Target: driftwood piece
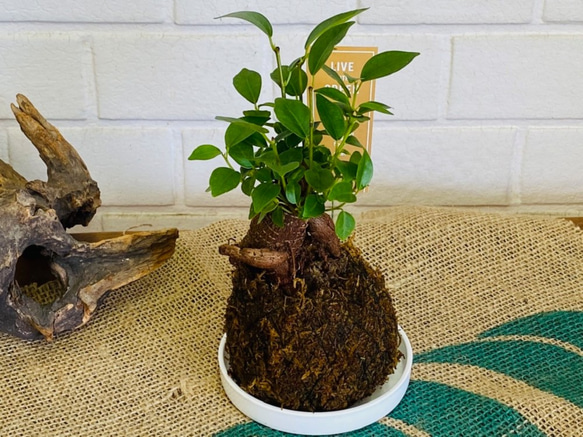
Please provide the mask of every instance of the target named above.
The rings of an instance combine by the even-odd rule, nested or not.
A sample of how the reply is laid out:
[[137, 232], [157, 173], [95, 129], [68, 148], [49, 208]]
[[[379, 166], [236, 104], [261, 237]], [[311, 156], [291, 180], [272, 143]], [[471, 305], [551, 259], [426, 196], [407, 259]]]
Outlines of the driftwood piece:
[[0, 331], [26, 339], [44, 338], [50, 340], [57, 334], [84, 325], [94, 312], [101, 297], [108, 291], [118, 288], [151, 272], [172, 256], [178, 234], [176, 229], [148, 232], [135, 232], [112, 235], [69, 234], [65, 230], [77, 224], [87, 225], [100, 205], [100, 193], [96, 182], [92, 180], [86, 166], [74, 148], [66, 141], [55, 127], [48, 123], [24, 96], [17, 95], [18, 107], [12, 104], [12, 109], [22, 130], [35, 146], [47, 167], [48, 181], [28, 181], [9, 165], [0, 160]]

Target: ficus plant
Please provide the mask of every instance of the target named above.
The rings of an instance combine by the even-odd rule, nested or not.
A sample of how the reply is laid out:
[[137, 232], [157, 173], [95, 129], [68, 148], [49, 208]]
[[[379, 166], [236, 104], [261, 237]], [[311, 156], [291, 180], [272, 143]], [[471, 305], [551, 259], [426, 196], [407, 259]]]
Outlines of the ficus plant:
[[[279, 96], [272, 101], [261, 101], [262, 75], [251, 69], [243, 68], [233, 79], [234, 88], [251, 106], [238, 117], [217, 116], [217, 119], [228, 123], [224, 138], [224, 151], [212, 144], [199, 145], [190, 155], [189, 160], [207, 160], [221, 156], [226, 165], [215, 168], [210, 175], [208, 191], [215, 197], [241, 186], [242, 193], [251, 197], [250, 218], [256, 217], [260, 220], [269, 215], [275, 224], [283, 226], [285, 213], [307, 220], [329, 212], [336, 216], [335, 230], [338, 237], [344, 241], [355, 228], [355, 218], [343, 208], [357, 200], [357, 194], [368, 186], [373, 175], [373, 164], [367, 151], [354, 134], [359, 125], [368, 120], [372, 111], [391, 115], [389, 106], [376, 100], [357, 104], [358, 93], [364, 83], [393, 74], [408, 65], [419, 53], [399, 51], [385, 51], [374, 56], [365, 63], [358, 78], [347, 76], [346, 84], [337, 72], [326, 65], [329, 56], [355, 22], [350, 20], [367, 9], [357, 9], [333, 16], [318, 24], [307, 37], [304, 46], [304, 54], [287, 65], [282, 62], [279, 47], [273, 42], [273, 28], [269, 20], [259, 12], [245, 11], [231, 13], [218, 18], [237, 18], [253, 24], [266, 35], [275, 56], [276, 67], [269, 77], [277, 87]], [[339, 86], [314, 89], [314, 76], [323, 69]], [[323, 137], [331, 137], [332, 147], [323, 146]], [[348, 153], [346, 145], [354, 146], [352, 153]]]

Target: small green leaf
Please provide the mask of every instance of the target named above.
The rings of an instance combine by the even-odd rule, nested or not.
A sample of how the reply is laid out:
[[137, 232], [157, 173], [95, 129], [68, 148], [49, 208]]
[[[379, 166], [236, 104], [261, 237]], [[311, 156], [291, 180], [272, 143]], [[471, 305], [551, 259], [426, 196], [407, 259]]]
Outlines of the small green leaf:
[[335, 140], [340, 140], [344, 135], [347, 128], [347, 124], [344, 116], [344, 112], [337, 104], [332, 102], [322, 95], [320, 94], [316, 94], [316, 105], [319, 116], [328, 134]]
[[358, 138], [353, 135], [352, 135], [347, 138], [346, 143], [350, 145], [364, 149], [364, 147], [360, 141], [359, 142]]
[[229, 155], [240, 165], [245, 168], [251, 169], [253, 166], [252, 160], [254, 159], [254, 153], [253, 148], [250, 144], [244, 143], [239, 143], [232, 146], [229, 151]]
[[328, 147], [323, 145], [318, 145], [320, 146], [315, 147], [313, 153], [313, 161], [322, 165], [324, 165], [328, 164], [331, 160], [331, 151]]
[[342, 175], [344, 180], [349, 181], [355, 180], [358, 168], [357, 164], [349, 161], [337, 161], [336, 168], [340, 171]]
[[306, 199], [302, 213], [302, 218], [307, 219], [320, 216], [325, 212], [325, 205], [324, 201], [321, 196], [314, 194], [309, 194]]
[[335, 183], [335, 178], [333, 174], [330, 170], [315, 167], [306, 171], [304, 176], [306, 181], [313, 188], [317, 191], [323, 192], [329, 189]]
[[259, 126], [263, 126], [269, 121], [269, 117], [259, 117], [249, 116], [245, 116], [241, 118], [241, 119], [255, 125]]
[[354, 151], [351, 155], [349, 160], [350, 162], [356, 164], [357, 166], [362, 157], [362, 154], [358, 151]]
[[359, 14], [368, 9], [369, 8], [363, 8], [350, 11], [344, 12], [329, 18], [318, 24], [311, 32], [308, 36], [305, 45], [306, 49], [320, 36], [326, 31], [331, 28], [337, 25], [345, 22], [349, 20]]
[[397, 51], [386, 51], [378, 54], [369, 59], [365, 64], [362, 69], [360, 77], [363, 82], [387, 76], [392, 74], [400, 70], [409, 64], [420, 53]]
[[237, 187], [240, 181], [241, 176], [240, 173], [230, 168], [224, 167], [217, 167], [211, 174], [209, 179], [209, 183], [212, 197], [215, 197], [230, 191]]
[[303, 160], [303, 150], [300, 148], [291, 148], [293, 149], [289, 149], [284, 152], [280, 153], [280, 162], [284, 165], [293, 162], [301, 163]]
[[217, 17], [218, 19], [223, 18], [236, 18], [244, 20], [254, 25], [271, 38], [273, 35], [273, 29], [271, 24], [267, 18], [263, 15], [257, 12], [251, 11], [238, 11], [221, 16]]
[[252, 104], [256, 104], [260, 95], [262, 82], [261, 75], [255, 71], [244, 68], [233, 78], [233, 84], [235, 88], [239, 93], [243, 97]]
[[352, 233], [355, 228], [355, 220], [353, 216], [349, 213], [345, 211], [341, 211], [337, 219], [335, 226], [335, 230], [338, 237], [342, 240], [347, 239]]
[[345, 181], [341, 181], [333, 186], [328, 196], [328, 200], [333, 201], [337, 201], [343, 203], [352, 203], [357, 200], [356, 196], [353, 192], [353, 187], [351, 182]]
[[298, 66], [291, 70], [289, 80], [286, 89], [286, 93], [292, 96], [302, 96], [305, 91], [307, 87], [308, 81], [308, 77], [305, 71]]
[[341, 86], [344, 91], [345, 94], [350, 98], [351, 94], [349, 90], [343, 80], [336, 71], [326, 65], [323, 65], [322, 68], [325, 72]]
[[289, 173], [286, 179], [290, 182], [298, 182], [298, 184], [300, 180], [304, 178], [305, 169], [301, 168], [301, 167]]
[[241, 118], [237, 118], [221, 116], [216, 116], [215, 119], [218, 120], [227, 122], [233, 124], [243, 126], [255, 132], [264, 133], [270, 132], [265, 128]]
[[276, 184], [272, 183], [263, 183], [255, 187], [251, 195], [253, 204], [254, 211], [258, 213], [262, 212], [272, 201], [276, 199], [280, 192], [280, 186]]
[[327, 86], [328, 87], [323, 87], [316, 90], [315, 89], [315, 93], [323, 95], [334, 101], [341, 103], [349, 107], [351, 106], [349, 98], [346, 94], [335, 88]]
[[288, 173], [294, 170], [299, 167], [299, 162], [290, 162], [290, 163], [283, 165], [274, 164], [270, 165], [270, 166], [275, 173], [276, 173], [281, 177], [285, 176]]
[[276, 85], [277, 85], [281, 88], [282, 87], [281, 78], [282, 75], [283, 77], [284, 83], [288, 84], [287, 83], [289, 79], [290, 74], [290, 70], [289, 66], [285, 65], [281, 65], [281, 76], [280, 74], [279, 68], [275, 68], [270, 74], [270, 77]]
[[370, 101], [363, 103], [358, 107], [357, 111], [359, 114], [363, 114], [367, 112], [374, 111], [390, 115], [394, 115], [389, 111], [390, 107], [384, 103], [373, 101]]
[[191, 160], [209, 160], [217, 156], [221, 155], [222, 151], [215, 146], [208, 144], [204, 144], [206, 145], [201, 145], [196, 148], [191, 154], [188, 159]]
[[284, 227], [284, 214], [283, 209], [279, 206], [271, 212], [271, 218], [273, 223], [277, 226], [281, 228]]
[[296, 205], [301, 195], [301, 188], [300, 186], [297, 182], [293, 181], [289, 183], [286, 186], [285, 192], [286, 198], [290, 203]]
[[264, 118], [268, 119], [272, 116], [270, 111], [262, 110], [245, 110], [247, 111], [243, 111], [243, 113], [245, 117], [256, 118]]
[[327, 30], [316, 40], [312, 46], [308, 56], [308, 68], [310, 73], [314, 75], [319, 71], [328, 59], [334, 48], [344, 37], [354, 22], [350, 22], [346, 23], [340, 24]]
[[310, 110], [302, 101], [279, 98], [275, 99], [275, 113], [280, 123], [293, 133], [297, 135], [301, 138], [305, 138], [309, 135], [310, 125]]
[[369, 154], [365, 150], [362, 157], [358, 163], [357, 175], [356, 176], [356, 181], [358, 189], [363, 189], [369, 185], [373, 175], [373, 164]]
[[232, 124], [227, 127], [224, 135], [225, 143], [227, 151], [233, 146], [240, 143], [250, 137], [255, 131], [246, 127], [247, 126], [236, 124]]
[[267, 141], [263, 135], [258, 133], [254, 133], [248, 137], [243, 141], [248, 144], [249, 144], [254, 147], [264, 148], [268, 145]]
[[255, 185], [256, 179], [252, 177], [247, 177], [249, 178], [244, 179], [241, 185], [241, 189], [244, 194], [250, 197], [253, 190]]
[[245, 140], [255, 133], [266, 133], [269, 131], [262, 127], [244, 120], [235, 118], [217, 116], [216, 119], [230, 123], [225, 132], [225, 143], [228, 151], [232, 146]]

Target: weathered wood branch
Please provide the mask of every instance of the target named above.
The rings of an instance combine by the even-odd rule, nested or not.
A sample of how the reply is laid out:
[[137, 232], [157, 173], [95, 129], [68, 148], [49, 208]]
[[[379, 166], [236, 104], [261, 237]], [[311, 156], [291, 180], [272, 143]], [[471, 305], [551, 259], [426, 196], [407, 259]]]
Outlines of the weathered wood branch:
[[97, 209], [101, 205], [100, 194], [97, 184], [91, 177], [85, 164], [73, 146], [67, 142], [58, 130], [44, 118], [26, 97], [20, 94], [17, 97], [18, 106], [11, 105], [12, 110], [23, 132], [37, 149], [41, 158], [46, 164], [48, 178], [46, 182], [37, 180], [29, 182], [27, 186], [30, 191], [37, 194], [47, 202], [49, 207], [55, 210], [59, 219], [65, 228], [69, 228], [78, 224], [87, 225], [93, 217]]
[[48, 180], [29, 182], [8, 164], [0, 160], [0, 331], [27, 339], [45, 338], [49, 340], [58, 334], [84, 325], [95, 311], [102, 296], [110, 290], [116, 289], [147, 274], [161, 265], [172, 256], [178, 234], [176, 229], [148, 232], [135, 232], [99, 236], [83, 234], [73, 235], [67, 233], [65, 228], [80, 224], [86, 225], [90, 221], [101, 202], [98, 187], [78, 154], [54, 126], [47, 122], [26, 97], [18, 95], [18, 107], [11, 105], [22, 130], [35, 146], [47, 167]]

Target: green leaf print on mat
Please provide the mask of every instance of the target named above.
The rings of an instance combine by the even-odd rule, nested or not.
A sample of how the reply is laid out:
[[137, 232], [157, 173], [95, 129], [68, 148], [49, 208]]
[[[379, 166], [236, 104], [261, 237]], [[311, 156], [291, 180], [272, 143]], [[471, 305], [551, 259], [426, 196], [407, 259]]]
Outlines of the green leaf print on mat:
[[501, 373], [524, 382], [539, 389], [556, 395], [570, 401], [579, 407], [583, 408], [583, 388], [579, 383], [583, 374], [583, 356], [554, 345], [529, 341], [511, 340], [474, 342], [449, 346], [421, 354], [416, 357], [416, 362], [421, 363], [433, 362], [440, 363], [453, 363], [477, 366]]
[[412, 380], [403, 401], [390, 413], [390, 417], [400, 420], [418, 429], [426, 432], [433, 437], [460, 436], [485, 437], [509, 435], [518, 435], [526, 437], [533, 437], [546, 436], [537, 427], [529, 422], [517, 411], [495, 400], [443, 384], [435, 382]]
[[[215, 434], [215, 437], [298, 437], [298, 435], [276, 431], [254, 422], [244, 424], [235, 426], [227, 430]], [[360, 430], [355, 431], [351, 433], [341, 434], [342, 436], [359, 437], [374, 437], [378, 436], [389, 437], [407, 437], [405, 434], [398, 430], [384, 426], [378, 423], [374, 423]]]
[[537, 314], [509, 322], [484, 332], [479, 337], [484, 338], [500, 336], [517, 335], [533, 336], [557, 340], [577, 347], [583, 350], [583, 312], [579, 311], [556, 311]]
[[[579, 383], [583, 374], [583, 355], [556, 345], [528, 340], [496, 338], [506, 336], [524, 336], [555, 340], [583, 349], [583, 311], [556, 311], [542, 313], [511, 321], [486, 331], [478, 336], [482, 340], [444, 347], [416, 355], [414, 363], [452, 363], [477, 366], [503, 374], [560, 397], [583, 409], [583, 385]], [[408, 390], [402, 401], [388, 416], [429, 434], [433, 437], [458, 436], [485, 436], [518, 435], [528, 437], [546, 436], [543, 432], [514, 409], [496, 400], [437, 382], [429, 381], [411, 380]], [[251, 436], [256, 437], [287, 437], [293, 434], [277, 432], [253, 422], [233, 427], [218, 434], [219, 437]], [[351, 437], [385, 436], [392, 437], [404, 437], [404, 433], [388, 426], [376, 423], [361, 430], [346, 434]]]

